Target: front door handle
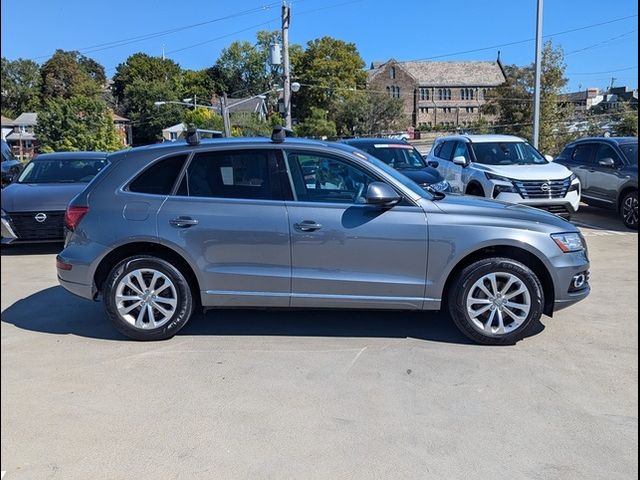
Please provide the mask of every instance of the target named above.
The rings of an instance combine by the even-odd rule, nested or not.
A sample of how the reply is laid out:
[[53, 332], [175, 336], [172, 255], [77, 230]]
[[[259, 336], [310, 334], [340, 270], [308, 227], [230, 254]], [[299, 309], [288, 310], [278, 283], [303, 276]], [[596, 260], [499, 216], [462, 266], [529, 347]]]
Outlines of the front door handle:
[[322, 225], [314, 221], [306, 220], [302, 221], [302, 222], [294, 224], [294, 228], [299, 231], [306, 232], [311, 232], [316, 231], [322, 228]]
[[180, 216], [169, 221], [170, 225], [177, 228], [187, 228], [198, 224], [198, 220], [185, 216]]

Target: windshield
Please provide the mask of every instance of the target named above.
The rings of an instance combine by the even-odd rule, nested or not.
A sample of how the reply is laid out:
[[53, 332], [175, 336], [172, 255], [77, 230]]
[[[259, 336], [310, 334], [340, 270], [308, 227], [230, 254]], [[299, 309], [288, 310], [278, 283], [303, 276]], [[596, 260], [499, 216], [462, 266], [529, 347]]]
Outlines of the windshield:
[[525, 142], [492, 142], [488, 143], [471, 143], [476, 158], [476, 162], [481, 164], [488, 165], [504, 166], [509, 165], [536, 165], [548, 163], [546, 159], [534, 148], [529, 144]]
[[30, 162], [25, 168], [18, 179], [18, 183], [87, 183], [91, 181], [101, 169], [107, 165], [107, 159], [79, 159], [68, 160], [35, 160]]
[[638, 162], [638, 143], [627, 143], [625, 144], [620, 144], [620, 148], [627, 159], [631, 164], [637, 166]]
[[400, 169], [422, 169], [427, 167], [421, 155], [411, 145], [393, 144], [375, 144], [358, 147], [382, 161], [393, 168]]

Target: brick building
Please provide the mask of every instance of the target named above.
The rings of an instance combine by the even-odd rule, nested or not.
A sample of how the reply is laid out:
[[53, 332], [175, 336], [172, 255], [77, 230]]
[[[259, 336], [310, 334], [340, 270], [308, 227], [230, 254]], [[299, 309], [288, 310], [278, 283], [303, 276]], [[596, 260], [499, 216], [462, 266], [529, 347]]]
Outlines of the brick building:
[[[399, 62], [393, 59], [386, 62], [373, 62], [368, 73], [368, 81], [367, 88], [387, 93], [393, 97], [403, 99], [407, 117], [412, 127], [429, 127], [452, 128], [472, 125], [482, 117], [480, 108], [485, 102], [485, 97], [488, 91], [504, 83], [507, 79], [499, 58], [495, 61], [452, 61], [448, 62], [414, 61]], [[490, 117], [485, 120], [493, 121]]]

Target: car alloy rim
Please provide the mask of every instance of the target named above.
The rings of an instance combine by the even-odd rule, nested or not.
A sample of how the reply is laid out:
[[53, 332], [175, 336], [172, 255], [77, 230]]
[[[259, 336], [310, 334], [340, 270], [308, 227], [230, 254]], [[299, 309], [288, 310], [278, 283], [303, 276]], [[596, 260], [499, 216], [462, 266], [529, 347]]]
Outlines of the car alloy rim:
[[476, 328], [485, 334], [494, 335], [502, 335], [510, 333], [520, 327], [527, 318], [531, 308], [531, 295], [528, 288], [521, 279], [510, 273], [500, 272], [486, 274], [473, 284], [467, 295], [466, 306], [468, 314]]
[[119, 282], [115, 294], [116, 307], [120, 317], [135, 328], [146, 330], [161, 327], [171, 319], [176, 311], [178, 303], [175, 286], [168, 276], [154, 269], [145, 268], [135, 270], [126, 274]]
[[638, 199], [635, 197], [630, 197], [625, 200], [624, 205], [623, 212], [623, 216], [626, 223], [632, 225], [636, 225], [638, 222]]

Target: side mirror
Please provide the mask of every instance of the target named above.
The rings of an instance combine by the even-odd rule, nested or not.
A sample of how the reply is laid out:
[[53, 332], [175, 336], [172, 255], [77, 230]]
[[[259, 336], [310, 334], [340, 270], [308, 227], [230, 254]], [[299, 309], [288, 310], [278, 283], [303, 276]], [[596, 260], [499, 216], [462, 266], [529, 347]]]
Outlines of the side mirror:
[[467, 166], [467, 161], [465, 157], [463, 156], [457, 156], [452, 159], [454, 164], [459, 165], [465, 167]]
[[393, 206], [400, 202], [402, 198], [392, 187], [385, 183], [381, 182], [371, 182], [367, 188], [366, 199], [367, 204], [389, 207]]
[[554, 158], [551, 155], [545, 154], [544, 157], [548, 162], [553, 162]]
[[428, 166], [432, 167], [437, 169], [439, 166], [439, 162], [433, 160], [428, 162]]
[[616, 163], [613, 158], [608, 157], [602, 159], [598, 162], [600, 166], [610, 168], [612, 168], [616, 166]]

